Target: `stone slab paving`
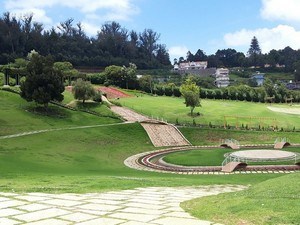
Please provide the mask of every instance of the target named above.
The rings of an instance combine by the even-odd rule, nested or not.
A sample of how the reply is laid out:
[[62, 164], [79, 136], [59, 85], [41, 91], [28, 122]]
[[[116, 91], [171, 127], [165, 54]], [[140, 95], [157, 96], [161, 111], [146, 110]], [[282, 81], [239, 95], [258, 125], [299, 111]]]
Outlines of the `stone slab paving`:
[[191, 216], [180, 207], [180, 202], [199, 197], [213, 195], [226, 192], [238, 191], [247, 188], [244, 186], [227, 186], [215, 185], [213, 186], [185, 187], [158, 187], [138, 188], [131, 190], [118, 191], [103, 193], [71, 194], [23, 193], [21, 194], [0, 192], [0, 225], [19, 224], [42, 225], [67, 225], [71, 224], [88, 225], [178, 225], [211, 225], [215, 223], [203, 220], [199, 220]]

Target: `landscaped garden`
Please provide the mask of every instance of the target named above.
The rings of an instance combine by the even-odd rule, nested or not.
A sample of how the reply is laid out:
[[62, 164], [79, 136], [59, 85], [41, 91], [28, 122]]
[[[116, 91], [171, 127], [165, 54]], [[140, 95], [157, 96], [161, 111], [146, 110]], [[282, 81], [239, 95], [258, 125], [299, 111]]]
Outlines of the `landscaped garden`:
[[[155, 149], [141, 125], [137, 123], [129, 124], [120, 124], [120, 120], [116, 118], [96, 116], [79, 111], [73, 111], [50, 104], [50, 114], [30, 110], [34, 105], [26, 102], [15, 94], [0, 90], [1, 106], [0, 114], [1, 122], [0, 126], [1, 136], [29, 131], [56, 128], [74, 128], [70, 130], [59, 130], [13, 138], [1, 139], [0, 144], [0, 185], [1, 191], [32, 192], [75, 192], [80, 193], [127, 189], [138, 187], [163, 186], [179, 186], [225, 184], [260, 185], [263, 181], [272, 182], [273, 178], [288, 180], [288, 176], [274, 173], [262, 174], [204, 175], [187, 175], [158, 173], [154, 172], [139, 171], [126, 167], [123, 162], [128, 157], [135, 154]], [[233, 138], [243, 143], [272, 143], [277, 136], [289, 138], [292, 143], [300, 143], [299, 134], [295, 132], [276, 132], [241, 130], [209, 129], [203, 129], [195, 127], [184, 127], [179, 129], [193, 145], [218, 145], [220, 139]], [[182, 103], [182, 99], [168, 98], [162, 108], [161, 101], [155, 102], [159, 97], [143, 96], [132, 100], [139, 101], [153, 98], [152, 105], [145, 102], [144, 109], [157, 107], [166, 112], [165, 107], [172, 102], [170, 110], [175, 108], [174, 100], [178, 103], [177, 107], [182, 109], [182, 115], [186, 114], [187, 110]], [[234, 194], [222, 195], [219, 199], [237, 197], [241, 205], [236, 206], [238, 210], [243, 212], [246, 200], [239, 196], [245, 196], [241, 194]], [[260, 207], [253, 205], [252, 208], [258, 216], [263, 213], [265, 220], [254, 224], [264, 224], [268, 219], [268, 212], [260, 211]], [[208, 156], [202, 156], [204, 163], [209, 163], [213, 159], [217, 161], [224, 154], [214, 157], [215, 152]], [[196, 202], [194, 207], [189, 206], [185, 209], [193, 211], [193, 215], [203, 219], [202, 213], [197, 213]], [[289, 218], [291, 207], [288, 207], [279, 214]], [[95, 106], [95, 110], [109, 110], [106, 106], [102, 104]], [[284, 198], [288, 192], [278, 191], [278, 199]], [[102, 125], [94, 128], [76, 128], [83, 125]], [[248, 193], [259, 198], [259, 193], [250, 189]], [[299, 181], [299, 173], [295, 173], [290, 179]], [[215, 221], [220, 220], [207, 214], [206, 218]], [[293, 214], [293, 219], [284, 221], [295, 221], [299, 218]], [[284, 114], [288, 120], [293, 121], [293, 117]], [[237, 220], [241, 219], [249, 221], [239, 214]], [[219, 201], [217, 195], [211, 202]], [[237, 103], [228, 101], [234, 107]], [[292, 201], [290, 194], [287, 201]], [[172, 120], [171, 116], [165, 119]], [[232, 210], [229, 204], [228, 211]], [[224, 217], [228, 216], [225, 211]]]

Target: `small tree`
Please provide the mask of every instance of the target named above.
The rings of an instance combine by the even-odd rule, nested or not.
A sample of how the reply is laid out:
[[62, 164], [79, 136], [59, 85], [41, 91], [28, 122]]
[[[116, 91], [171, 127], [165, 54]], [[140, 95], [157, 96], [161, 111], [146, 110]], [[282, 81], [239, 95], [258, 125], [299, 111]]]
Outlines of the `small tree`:
[[33, 54], [29, 63], [27, 66], [27, 75], [25, 81], [21, 83], [21, 97], [25, 99], [30, 102], [30, 101], [34, 101], [39, 104], [43, 104], [46, 109], [48, 107], [48, 103], [52, 100], [62, 101], [63, 97], [62, 93], [64, 90], [64, 86], [62, 82], [61, 76], [53, 70], [53, 61], [51, 57], [44, 57], [37, 54]]
[[[131, 63], [129, 63], [129, 67], [127, 67], [123, 66], [122, 69], [122, 79], [123, 83], [121, 87], [125, 87], [124, 86], [126, 87], [127, 90], [129, 88], [129, 84], [131, 83], [135, 83], [137, 79], [136, 74], [137, 68], [135, 64]], [[125, 81], [125, 85], [124, 84], [123, 82]]]
[[201, 106], [200, 101], [199, 92], [200, 94], [200, 89], [189, 77], [185, 82], [185, 83], [180, 86], [180, 91], [185, 100], [185, 103], [186, 107], [190, 107], [191, 111], [191, 116], [193, 116], [193, 111], [195, 107]]
[[73, 94], [75, 99], [82, 100], [83, 105], [84, 104], [86, 100], [91, 99], [95, 96], [96, 93], [95, 90], [90, 82], [86, 81], [85, 81], [80, 78], [76, 81], [72, 90]]

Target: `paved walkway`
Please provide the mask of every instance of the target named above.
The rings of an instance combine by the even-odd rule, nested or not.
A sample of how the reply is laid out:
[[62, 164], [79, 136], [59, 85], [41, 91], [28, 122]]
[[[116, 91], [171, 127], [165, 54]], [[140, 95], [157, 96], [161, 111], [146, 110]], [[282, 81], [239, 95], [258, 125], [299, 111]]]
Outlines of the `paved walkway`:
[[90, 128], [103, 127], [119, 125], [123, 125], [125, 124], [132, 123], [134, 122], [127, 121], [125, 122], [109, 124], [92, 125], [82, 126], [70, 127], [58, 128], [50, 129], [38, 130], [25, 132], [14, 134], [2, 136], [0, 136], [0, 139], [4, 139], [13, 138], [30, 135], [42, 133], [56, 131], [67, 130], [84, 129]]
[[191, 216], [187, 213], [179, 206], [180, 202], [199, 197], [213, 195], [226, 192], [238, 191], [244, 189], [244, 186], [225, 186], [215, 185], [213, 186], [187, 187], [178, 187], [174, 188], [166, 187], [152, 187], [103, 193], [77, 194], [57, 194], [31, 193], [21, 194], [0, 192], [0, 224], [8, 225], [13, 224], [42, 225], [66, 225], [70, 224], [89, 225], [173, 225], [210, 225], [215, 223], [209, 221], [199, 220]]

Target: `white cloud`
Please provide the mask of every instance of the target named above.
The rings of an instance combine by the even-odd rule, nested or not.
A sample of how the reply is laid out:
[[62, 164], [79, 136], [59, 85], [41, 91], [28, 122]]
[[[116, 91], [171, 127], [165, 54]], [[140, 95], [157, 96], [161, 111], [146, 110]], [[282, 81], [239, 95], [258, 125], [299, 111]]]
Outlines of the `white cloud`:
[[100, 30], [100, 26], [84, 21], [80, 24], [82, 24], [83, 29], [86, 33], [86, 34], [90, 36], [94, 36], [98, 34], [96, 33]]
[[[27, 0], [28, 1], [20, 0], [6, 0], [4, 4], [5, 9], [12, 12], [18, 16], [30, 13], [34, 13], [34, 20], [40, 22], [48, 24], [53, 22], [47, 13], [46, 13], [48, 9], [56, 7], [65, 7], [69, 8], [74, 9], [80, 13], [82, 13], [85, 21], [91, 20], [91, 15], [101, 15], [99, 16], [93, 17], [93, 23], [102, 23], [105, 21], [117, 20], [118, 21], [130, 20], [132, 16], [139, 13], [139, 9], [132, 2], [133, 0], [80, 0]], [[89, 25], [86, 25], [90, 31], [93, 29], [90, 29], [92, 25], [89, 22]]]
[[278, 25], [278, 26], [270, 29], [268, 28], [263, 28], [252, 30], [243, 29], [239, 31], [232, 33], [227, 33], [224, 37], [225, 44], [229, 47], [240, 47], [244, 49], [248, 49], [250, 45], [251, 40], [255, 35], [258, 40], [263, 53], [266, 53], [273, 49], [282, 49], [288, 46], [294, 49], [300, 49], [300, 31], [295, 30], [295, 28], [287, 25]]
[[46, 14], [45, 10], [34, 8], [29, 8], [25, 10], [21, 9], [15, 9], [10, 11], [10, 13], [18, 18], [18, 17], [22, 17], [28, 15], [33, 14], [33, 20], [36, 21], [43, 23], [43, 25], [48, 26], [52, 24], [53, 24], [53, 20], [49, 17]]
[[280, 20], [293, 22], [300, 22], [300, 15], [299, 11], [300, 7], [300, 1], [298, 0], [263, 0], [262, 3], [263, 5], [261, 10], [261, 14], [262, 18], [270, 20]]
[[185, 46], [173, 46], [169, 48], [169, 54], [171, 59], [175, 58], [184, 57], [186, 56], [186, 53], [190, 50]]

